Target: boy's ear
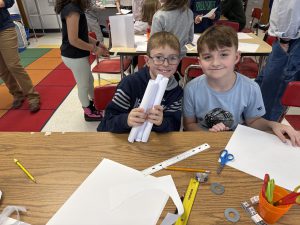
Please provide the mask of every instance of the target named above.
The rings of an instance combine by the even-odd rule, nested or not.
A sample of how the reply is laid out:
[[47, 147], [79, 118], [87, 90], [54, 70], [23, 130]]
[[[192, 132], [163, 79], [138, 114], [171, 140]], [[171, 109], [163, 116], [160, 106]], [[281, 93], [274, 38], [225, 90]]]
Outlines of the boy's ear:
[[201, 68], [202, 68], [201, 57], [200, 55], [198, 58], [198, 63]]
[[235, 64], [237, 64], [240, 60], [241, 56], [241, 52], [239, 51], [237, 51], [236, 54], [236, 59]]
[[146, 55], [144, 55], [144, 59], [146, 63], [146, 64], [149, 68], [149, 57]]

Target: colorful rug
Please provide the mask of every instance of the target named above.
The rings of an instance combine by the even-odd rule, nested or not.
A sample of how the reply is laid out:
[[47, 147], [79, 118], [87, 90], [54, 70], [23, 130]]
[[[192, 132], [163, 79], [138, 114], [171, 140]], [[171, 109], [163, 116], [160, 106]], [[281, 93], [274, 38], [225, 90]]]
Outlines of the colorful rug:
[[26, 132], [31, 131], [41, 131], [43, 127], [51, 117], [55, 111], [68, 95], [75, 85], [75, 81], [70, 70], [62, 63], [59, 49], [41, 48], [37, 48], [35, 49], [27, 49], [20, 54], [22, 64], [31, 78], [36, 89], [40, 93], [41, 99], [41, 109], [36, 113], [31, 113], [28, 109], [28, 103], [26, 100], [20, 109], [16, 110], [10, 109], [13, 98], [9, 93], [5, 85], [0, 80], [0, 94], [1, 98], [0, 105], [0, 131], [22, 131]]

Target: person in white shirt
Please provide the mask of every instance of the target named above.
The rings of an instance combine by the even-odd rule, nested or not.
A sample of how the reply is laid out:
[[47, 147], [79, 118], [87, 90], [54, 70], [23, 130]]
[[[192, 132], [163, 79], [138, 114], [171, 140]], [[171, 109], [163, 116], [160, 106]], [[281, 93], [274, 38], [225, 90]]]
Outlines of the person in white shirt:
[[268, 31], [269, 35], [278, 37], [278, 41], [273, 44], [271, 53], [269, 56], [266, 64], [255, 81], [260, 85], [266, 110], [265, 119], [277, 121], [285, 110], [280, 101], [288, 83], [295, 80], [300, 80], [300, 7], [299, 0], [292, 0], [288, 1], [282, 0], [274, 0], [270, 17], [270, 27]]

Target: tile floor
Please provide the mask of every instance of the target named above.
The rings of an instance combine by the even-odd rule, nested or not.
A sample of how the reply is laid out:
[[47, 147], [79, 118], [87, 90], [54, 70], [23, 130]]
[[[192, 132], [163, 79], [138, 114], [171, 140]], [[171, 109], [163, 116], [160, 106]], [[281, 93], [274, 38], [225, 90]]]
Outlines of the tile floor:
[[[83, 113], [80, 103], [78, 99], [78, 92], [76, 85], [59, 107], [43, 128], [41, 132], [95, 132], [99, 122], [87, 122], [84, 120]], [[61, 33], [53, 33], [49, 34], [47, 33], [42, 37], [36, 38], [38, 39], [32, 38], [29, 40], [30, 44], [27, 48], [59, 48], [61, 41]], [[120, 80], [120, 75], [101, 74], [101, 78], [109, 80]], [[95, 74], [93, 74], [95, 79], [95, 85], [98, 85], [98, 76]], [[94, 64], [91, 65], [94, 66]]]
[[[95, 132], [99, 122], [87, 122], [84, 120], [83, 113], [77, 94], [77, 88], [76, 85], [46, 124], [42, 130], [42, 132]], [[61, 41], [61, 33], [54, 33], [48, 34], [48, 33], [43, 36], [37, 39], [31, 37], [29, 48], [59, 48]], [[110, 80], [120, 80], [120, 75], [101, 74], [102, 78]], [[287, 114], [300, 114], [300, 109], [291, 108]], [[95, 81], [95, 85], [98, 85], [98, 77], [94, 74]], [[283, 123], [288, 124], [288, 122], [284, 120]]]

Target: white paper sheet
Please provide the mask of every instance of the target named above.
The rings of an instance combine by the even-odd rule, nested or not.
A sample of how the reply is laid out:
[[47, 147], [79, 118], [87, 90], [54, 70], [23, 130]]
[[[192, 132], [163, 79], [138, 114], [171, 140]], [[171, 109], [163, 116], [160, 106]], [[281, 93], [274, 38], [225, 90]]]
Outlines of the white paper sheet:
[[239, 42], [239, 45], [238, 50], [242, 52], [256, 52], [259, 47], [259, 45], [258, 44], [254, 44]]
[[139, 51], [142, 52], [146, 52], [147, 50], [147, 37], [143, 35], [136, 35], [134, 36], [135, 40], [136, 51], [139, 52]]
[[253, 37], [252, 37], [246, 33], [240, 32], [237, 33], [238, 37], [239, 40], [244, 39], [253, 39]]
[[196, 47], [197, 43], [197, 42], [199, 38], [201, 35], [199, 34], [194, 34], [193, 41], [192, 42]]
[[300, 165], [299, 161], [300, 157], [300, 147], [292, 147], [290, 143], [286, 144], [282, 142], [277, 136], [251, 128], [239, 124], [226, 147], [229, 152], [235, 156], [235, 160], [228, 163], [227, 165], [262, 179], [263, 179], [266, 172], [274, 179], [276, 184], [292, 191], [297, 186], [300, 184]]
[[210, 17], [214, 14], [217, 9], [217, 8], [218, 7], [214, 8], [205, 15], [204, 14], [203, 19], [205, 17], [209, 18]]
[[16, 220], [12, 218], [7, 218], [9, 219], [5, 221], [4, 224], [0, 224], [3, 225], [12, 225], [16, 223], [18, 225], [30, 225], [30, 224], [20, 221]]
[[122, 14], [127, 14], [131, 12], [131, 10], [123, 9], [120, 10]]
[[[104, 158], [101, 163], [96, 168], [78, 188], [58, 211], [49, 221], [46, 225], [79, 225], [83, 224], [92, 225], [100, 225], [98, 224], [113, 225], [127, 224], [134, 225], [155, 225], [170, 195], [173, 199], [178, 209], [179, 214], [173, 217], [177, 219], [183, 211], [183, 206], [171, 176], [167, 176], [158, 178], [151, 176], [144, 176], [141, 172]], [[171, 220], [169, 225], [175, 221]]]
[[130, 14], [129, 15], [115, 16], [110, 16], [109, 18], [111, 30], [112, 43], [112, 47], [123, 47], [134, 48], [134, 29], [133, 16], [134, 15]]

